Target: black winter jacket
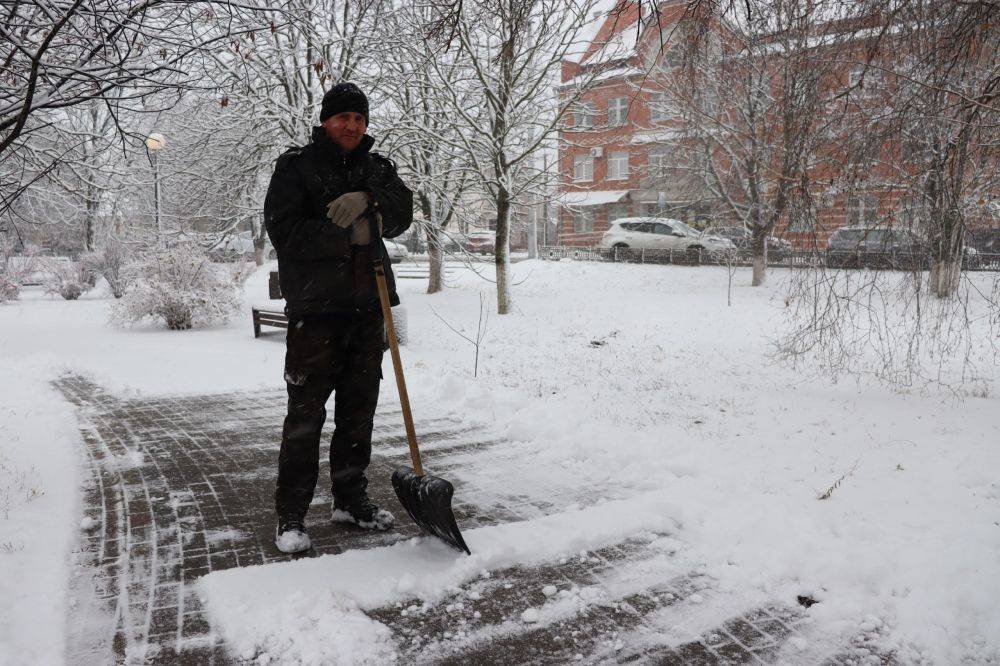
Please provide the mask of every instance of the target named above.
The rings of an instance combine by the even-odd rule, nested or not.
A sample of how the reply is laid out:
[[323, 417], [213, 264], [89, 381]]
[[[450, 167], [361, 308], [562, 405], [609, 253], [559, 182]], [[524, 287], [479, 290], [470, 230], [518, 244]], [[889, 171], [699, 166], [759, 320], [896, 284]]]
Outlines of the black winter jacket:
[[[265, 227], [278, 257], [280, 285], [289, 317], [377, 310], [379, 306], [369, 247], [350, 246], [350, 230], [337, 227], [326, 216], [327, 205], [345, 192], [369, 191], [374, 201], [367, 214], [381, 216], [384, 237], [391, 238], [403, 233], [412, 223], [412, 192], [402, 183], [391, 160], [369, 151], [375, 142], [366, 134], [356, 149], [345, 155], [327, 136], [323, 127], [314, 127], [310, 144], [288, 150], [278, 158], [264, 204]], [[383, 243], [382, 254], [392, 305], [399, 304], [393, 273]]]

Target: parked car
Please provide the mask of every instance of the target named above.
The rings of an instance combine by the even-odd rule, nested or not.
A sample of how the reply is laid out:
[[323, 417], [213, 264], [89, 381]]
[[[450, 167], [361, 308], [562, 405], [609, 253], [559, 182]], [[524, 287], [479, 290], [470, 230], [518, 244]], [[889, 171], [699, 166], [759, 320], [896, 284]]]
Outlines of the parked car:
[[928, 251], [927, 241], [914, 232], [905, 229], [852, 227], [844, 227], [834, 231], [827, 242], [827, 266], [835, 268], [849, 267], [896, 268], [912, 269], [925, 267], [927, 263]]
[[[731, 241], [735, 247], [742, 250], [746, 250], [751, 248], [752, 240], [752, 235], [749, 230], [742, 226], [716, 226], [706, 230], [707, 233], [725, 238]], [[793, 246], [788, 240], [771, 235], [767, 235], [766, 242], [769, 253], [779, 253], [792, 250]]]
[[736, 249], [733, 242], [716, 234], [700, 232], [679, 220], [664, 218], [642, 217], [620, 218], [612, 222], [599, 243], [601, 249], [643, 249], [683, 251], [690, 250], [703, 250], [714, 252]]
[[409, 252], [404, 244], [388, 239], [383, 239], [389, 258], [391, 263], [398, 263], [409, 257]]
[[[210, 258], [214, 261], [224, 261], [253, 260], [255, 250], [252, 233], [248, 231], [244, 231], [236, 233], [231, 233], [219, 238], [217, 234], [211, 234], [192, 232], [181, 233], [181, 238], [195, 241], [205, 247]], [[269, 239], [265, 234], [264, 241], [264, 257], [272, 260], [275, 256], [274, 251]]]
[[495, 237], [493, 232], [483, 231], [485, 232], [469, 232], [463, 239], [462, 245], [465, 251], [474, 254], [495, 254]]

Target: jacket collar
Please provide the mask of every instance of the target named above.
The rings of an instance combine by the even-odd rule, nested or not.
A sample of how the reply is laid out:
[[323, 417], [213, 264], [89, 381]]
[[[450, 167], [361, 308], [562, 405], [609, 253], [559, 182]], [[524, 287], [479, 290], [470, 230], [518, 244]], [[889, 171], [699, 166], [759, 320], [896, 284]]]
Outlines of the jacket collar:
[[329, 153], [337, 157], [342, 157], [347, 161], [353, 161], [366, 156], [374, 145], [374, 139], [366, 133], [363, 137], [358, 147], [346, 154], [342, 151], [338, 145], [331, 140], [322, 126], [315, 126], [312, 130], [312, 143], [323, 152]]

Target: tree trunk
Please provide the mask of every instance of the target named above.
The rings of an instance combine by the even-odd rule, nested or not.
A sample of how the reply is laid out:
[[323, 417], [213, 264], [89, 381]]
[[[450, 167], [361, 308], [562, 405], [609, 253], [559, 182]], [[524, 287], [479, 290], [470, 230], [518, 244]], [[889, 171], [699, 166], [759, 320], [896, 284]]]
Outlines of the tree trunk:
[[753, 263], [752, 286], [759, 286], [763, 285], [766, 279], [767, 259], [767, 250], [766, 235], [762, 234], [753, 238], [753, 252], [754, 258]]
[[254, 261], [257, 266], [263, 265], [266, 260], [265, 251], [266, 240], [265, 231], [262, 226], [253, 220], [252, 224], [254, 255]]
[[442, 281], [443, 247], [442, 249], [442, 232], [435, 224], [431, 223], [426, 229], [428, 253], [429, 255], [429, 279], [427, 293], [432, 294], [440, 292], [443, 288]]
[[509, 314], [511, 302], [509, 286], [509, 228], [510, 202], [508, 192], [501, 187], [496, 200], [497, 208], [497, 222], [495, 248], [496, 279], [498, 306], [498, 315]]
[[951, 297], [956, 290], [960, 281], [961, 271], [961, 259], [957, 259], [949, 258], [935, 261], [935, 267], [936, 271], [932, 269], [932, 276], [936, 276], [936, 281], [932, 283], [932, 289], [939, 298], [944, 299]]
[[[95, 250], [95, 227], [99, 202], [92, 197], [86, 201], [85, 226], [85, 249], [89, 252]], [[93, 186], [87, 188], [93, 196]]]

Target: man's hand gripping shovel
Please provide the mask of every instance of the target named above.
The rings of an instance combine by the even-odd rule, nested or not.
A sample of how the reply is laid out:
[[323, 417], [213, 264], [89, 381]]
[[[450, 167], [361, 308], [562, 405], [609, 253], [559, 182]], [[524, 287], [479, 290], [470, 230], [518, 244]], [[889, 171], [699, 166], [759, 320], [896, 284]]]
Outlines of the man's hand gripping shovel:
[[424, 474], [412, 418], [394, 326], [383, 263], [383, 246], [380, 239], [379, 226], [374, 216], [370, 216], [373, 266], [392, 359], [413, 467], [400, 467], [392, 474], [392, 483], [398, 499], [416, 524], [456, 549], [472, 554], [459, 531], [451, 505], [454, 492], [453, 484], [442, 478]]

